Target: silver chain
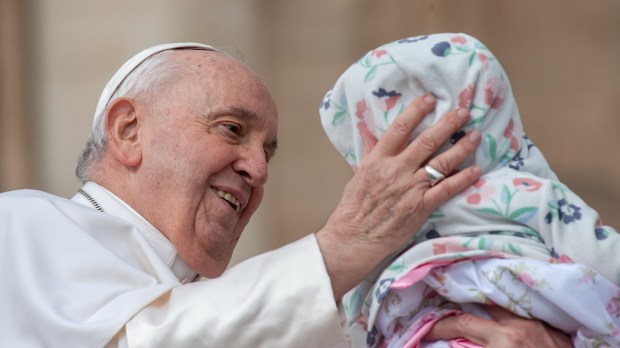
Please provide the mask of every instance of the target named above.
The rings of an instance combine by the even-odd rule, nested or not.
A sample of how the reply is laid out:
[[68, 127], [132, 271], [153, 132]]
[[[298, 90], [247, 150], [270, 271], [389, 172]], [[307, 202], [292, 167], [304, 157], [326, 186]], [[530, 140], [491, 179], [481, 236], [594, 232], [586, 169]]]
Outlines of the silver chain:
[[103, 208], [101, 207], [95, 199], [81, 188], [79, 188], [78, 191], [78, 193], [82, 194], [95, 208], [101, 212], [104, 212]]

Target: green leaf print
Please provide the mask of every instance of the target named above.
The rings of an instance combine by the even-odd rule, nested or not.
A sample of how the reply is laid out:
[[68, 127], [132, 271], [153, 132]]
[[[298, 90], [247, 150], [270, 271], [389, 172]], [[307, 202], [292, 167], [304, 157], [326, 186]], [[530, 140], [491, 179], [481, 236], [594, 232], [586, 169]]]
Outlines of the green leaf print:
[[486, 153], [491, 162], [493, 162], [496, 160], [497, 152], [497, 147], [495, 139], [491, 136], [492, 135], [487, 134], [484, 141]]
[[351, 313], [351, 310], [356, 307], [356, 304], [360, 295], [358, 290], [354, 290], [356, 291], [353, 291], [351, 296], [349, 297], [349, 301], [347, 301], [344, 305], [345, 308], [344, 309], [346, 313]]
[[429, 217], [429, 219], [433, 219], [445, 217], [445, 214], [438, 209], [438, 210], [433, 211]]
[[401, 260], [399, 263], [394, 263], [392, 264], [387, 268], [389, 271], [398, 272], [402, 271], [405, 267], [404, 261]]
[[535, 207], [524, 207], [516, 210], [511, 213], [510, 212], [509, 218], [516, 221], [523, 223], [525, 223], [531, 219], [536, 213], [539, 209]]
[[476, 56], [476, 52], [474, 51], [473, 51], [472, 52], [469, 59], [469, 66], [471, 66], [472, 65], [474, 61]]
[[512, 199], [512, 195], [507, 186], [505, 184], [501, 192], [501, 196], [500, 197], [502, 202], [506, 204], [507, 212], [511, 201]]
[[[486, 250], [485, 246], [487, 241], [485, 238], [481, 238], [478, 242], [478, 249], [482, 250]], [[491, 245], [489, 246], [489, 250], [492, 246], [492, 240], [489, 241]]]
[[[527, 235], [535, 238], [541, 241], [543, 241], [543, 239], [540, 234], [536, 231], [528, 227], [524, 228], [521, 232]], [[538, 210], [537, 208], [536, 210]]]
[[494, 209], [490, 208], [481, 208], [475, 210], [477, 211], [484, 214], [496, 216], [500, 217], [504, 217], [504, 215], [500, 212]]
[[372, 79], [376, 74], [377, 68], [377, 66], [372, 66], [366, 74], [364, 78], [364, 82], [368, 82], [367, 81]]
[[521, 250], [519, 246], [512, 243], [507, 243], [508, 247], [509, 250], [514, 254], [520, 256], [522, 256], [522, 254]]
[[335, 114], [332, 120], [332, 125], [337, 125], [343, 118], [343, 117], [347, 115], [347, 112], [345, 111], [340, 111], [336, 113]]

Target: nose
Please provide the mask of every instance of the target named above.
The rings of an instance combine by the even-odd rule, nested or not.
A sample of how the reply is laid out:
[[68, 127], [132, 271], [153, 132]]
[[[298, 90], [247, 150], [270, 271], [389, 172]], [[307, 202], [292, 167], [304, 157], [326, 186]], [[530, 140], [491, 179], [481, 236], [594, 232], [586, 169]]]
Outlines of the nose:
[[249, 185], [253, 187], [259, 187], [265, 185], [268, 178], [268, 168], [267, 159], [263, 147], [254, 145], [250, 146], [251, 145], [244, 146], [239, 160], [234, 163], [233, 168], [238, 174], [245, 178]]

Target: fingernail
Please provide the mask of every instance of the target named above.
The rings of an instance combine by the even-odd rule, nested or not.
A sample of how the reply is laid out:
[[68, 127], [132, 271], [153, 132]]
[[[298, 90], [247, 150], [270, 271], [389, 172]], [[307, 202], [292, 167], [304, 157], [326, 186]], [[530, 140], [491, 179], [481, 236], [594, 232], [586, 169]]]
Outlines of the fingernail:
[[482, 170], [480, 166], [476, 165], [475, 164], [472, 168], [473, 174], [478, 176], [482, 174]]
[[469, 140], [473, 142], [478, 142], [480, 140], [481, 136], [479, 132], [477, 131], [473, 131], [468, 134], [468, 136]]
[[436, 100], [434, 96], [429, 94], [430, 95], [426, 95], [423, 100], [428, 104], [433, 104], [435, 101]]
[[461, 108], [457, 110], [457, 115], [462, 118], [468, 118], [469, 116], [469, 112], [468, 110], [464, 108]]

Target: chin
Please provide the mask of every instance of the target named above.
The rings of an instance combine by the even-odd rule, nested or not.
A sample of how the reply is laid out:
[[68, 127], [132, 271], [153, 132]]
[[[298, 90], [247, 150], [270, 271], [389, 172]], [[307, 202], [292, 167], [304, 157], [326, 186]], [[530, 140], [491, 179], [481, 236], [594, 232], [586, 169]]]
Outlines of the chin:
[[229, 263], [229, 262], [224, 263], [226, 264], [220, 264], [218, 261], [218, 264], [209, 266], [201, 272], [197, 272], [203, 277], [210, 278], [216, 278], [222, 275], [226, 270]]
[[226, 270], [229, 264], [232, 257], [232, 253], [233, 247], [229, 248], [211, 248], [216, 250], [205, 250], [205, 259], [199, 265], [201, 270], [200, 274], [205, 277], [213, 278], [218, 277], [223, 274]]

